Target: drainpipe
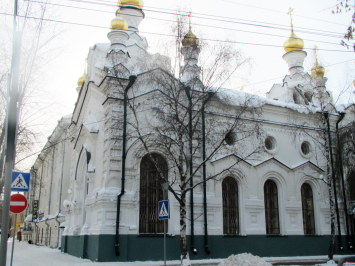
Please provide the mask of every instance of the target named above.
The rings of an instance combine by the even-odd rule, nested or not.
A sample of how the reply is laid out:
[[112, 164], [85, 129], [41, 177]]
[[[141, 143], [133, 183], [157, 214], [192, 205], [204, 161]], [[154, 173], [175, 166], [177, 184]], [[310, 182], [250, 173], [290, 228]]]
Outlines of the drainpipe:
[[[39, 157], [38, 156], [39, 161], [40, 159], [42, 163], [41, 168], [41, 177], [39, 187], [39, 196], [38, 200], [39, 204], [38, 208], [39, 207], [41, 203], [40, 199], [41, 197], [41, 190], [43, 175], [43, 168], [44, 160], [43, 160]], [[37, 243], [37, 242], [39, 231], [39, 227], [37, 226], [38, 220], [38, 219], [37, 217], [35, 224], [36, 229], [37, 227], [37, 233], [35, 237], [36, 237], [35, 242], [36, 245]], [[39, 214], [39, 208], [38, 209], [38, 216]]]
[[[47, 246], [48, 242], [48, 233], [49, 229], [48, 231], [49, 226], [48, 222], [47, 224], [48, 218], [45, 219], [45, 224], [47, 225], [45, 239], [45, 246]], [[50, 246], [50, 243], [49, 244]]]
[[45, 239], [46, 243], [48, 239], [48, 229], [50, 225], [47, 223], [48, 217], [50, 214], [51, 207], [51, 203], [52, 185], [53, 181], [54, 167], [54, 161], [55, 149], [55, 145], [53, 148], [52, 158], [51, 169], [51, 178], [49, 190], [48, 210], [47, 218], [45, 222], [45, 223], [47, 226]]
[[208, 98], [203, 102], [202, 109], [202, 128], [203, 148], [203, 184], [204, 202], [203, 200], [204, 208], [204, 234], [205, 246], [205, 250], [208, 255], [210, 255], [210, 252], [208, 242], [208, 238], [207, 209], [207, 202], [206, 181], [206, 165], [205, 161], [206, 157], [206, 153], [205, 126], [205, 106], [208, 101], [213, 97], [214, 93], [212, 92], [208, 92]]
[[124, 119], [123, 124], [122, 155], [122, 166], [121, 173], [122, 171], [121, 180], [121, 191], [119, 195], [117, 197], [117, 204], [116, 225], [115, 246], [115, 252], [116, 256], [120, 256], [119, 247], [119, 228], [120, 212], [120, 208], [121, 198], [124, 194], [125, 176], [125, 172], [126, 150], [126, 133], [127, 111], [127, 93], [128, 91], [134, 83], [138, 77], [133, 75], [129, 77], [129, 82], [127, 86], [124, 91]]
[[340, 221], [339, 216], [338, 201], [337, 196], [336, 185], [336, 181], [335, 176], [333, 159], [332, 144], [330, 130], [329, 113], [325, 112], [324, 115], [325, 118], [327, 123], [329, 144], [330, 155], [331, 163], [332, 176], [333, 184], [334, 195], [335, 201], [335, 205], [337, 218], [338, 236], [338, 240], [340, 248], [342, 251], [344, 249], [342, 244], [341, 237]]
[[[193, 151], [192, 142], [192, 99], [190, 93], [190, 87], [184, 87], [186, 95], [187, 95], [189, 102], [189, 133], [190, 141], [189, 145], [190, 159], [189, 165], [190, 171], [190, 188], [194, 187], [193, 186], [193, 180], [192, 176], [193, 172], [193, 166], [192, 149]], [[191, 215], [190, 219], [191, 227], [191, 249], [194, 254], [198, 253], [197, 252], [194, 242], [194, 206], [193, 195], [193, 191], [191, 188], [190, 193], [190, 211]]]
[[340, 113], [340, 116], [336, 124], [337, 139], [339, 155], [340, 172], [341, 176], [342, 185], [342, 189], [344, 201], [345, 216], [346, 224], [347, 240], [348, 246], [351, 250], [353, 247], [352, 242], [350, 238], [349, 227], [348, 207], [347, 203], [347, 199], [345, 189], [344, 175], [342, 157], [342, 152], [340, 142], [339, 130], [338, 125], [341, 122], [345, 115], [345, 113]]
[[65, 149], [65, 145], [67, 134], [66, 129], [63, 127], [62, 127], [59, 125], [64, 131], [64, 140], [62, 143], [62, 152], [61, 156], [62, 162], [61, 174], [60, 185], [59, 199], [58, 214], [55, 219], [58, 224], [58, 230], [57, 245], [55, 246], [59, 247], [60, 229], [60, 223], [58, 219], [59, 216], [61, 212], [61, 207], [62, 189], [63, 184], [64, 168], [64, 161]]

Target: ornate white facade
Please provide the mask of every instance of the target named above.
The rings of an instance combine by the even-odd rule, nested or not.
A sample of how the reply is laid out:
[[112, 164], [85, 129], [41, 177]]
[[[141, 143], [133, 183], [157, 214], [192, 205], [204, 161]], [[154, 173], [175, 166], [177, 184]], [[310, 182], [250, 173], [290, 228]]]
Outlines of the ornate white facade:
[[[325, 88], [326, 78], [322, 76], [312, 76], [303, 70], [303, 61], [308, 54], [301, 49], [288, 51], [283, 57], [289, 67], [289, 71], [281, 84], [275, 84], [267, 94], [266, 98], [242, 92], [223, 89], [216, 92], [206, 108], [206, 123], [211, 125], [219, 120], [221, 126], [213, 129], [223, 138], [234, 113], [239, 108], [249, 99], [250, 108], [254, 108], [259, 115], [244, 114], [240, 118], [245, 123], [258, 123], [261, 131], [253, 141], [227, 143], [205, 164], [209, 176], [224, 172], [206, 184], [207, 218], [207, 236], [205, 232], [203, 184], [194, 189], [194, 239], [196, 252], [190, 251], [191, 259], [226, 257], [233, 253], [248, 252], [262, 256], [326, 255], [330, 237], [330, 218], [328, 188], [321, 180], [326, 175], [327, 163], [322, 147], [317, 143], [319, 127], [312, 122], [320, 115], [318, 106], [326, 102], [330, 114], [330, 128], [333, 133], [339, 116], [332, 104], [331, 94]], [[56, 142], [65, 142], [64, 160], [59, 161], [60, 152], [51, 153], [49, 149], [43, 151], [32, 168], [36, 178], [43, 178], [40, 199], [40, 212], [44, 213], [44, 219], [36, 223], [39, 228], [48, 227], [43, 224], [58, 217], [58, 211], [66, 216], [61, 246], [63, 252], [97, 261], [162, 260], [161, 254], [153, 247], [163, 240], [140, 231], [141, 163], [147, 152], [139, 139], [129, 138], [126, 144], [126, 154], [124, 171], [122, 167], [122, 124], [124, 108], [124, 94], [122, 89], [131, 83], [132, 87], [127, 94], [143, 111], [136, 117], [145, 134], [151, 134], [152, 129], [160, 126], [154, 114], [163, 90], [157, 84], [152, 82], [152, 73], [162, 78], [169, 77], [170, 61], [168, 57], [147, 53], [148, 41], [139, 34], [138, 28], [145, 14], [137, 5], [129, 4], [121, 6], [121, 17], [128, 23], [128, 31], [114, 28], [108, 33], [109, 43], [96, 44], [89, 49], [87, 75], [78, 88], [78, 98], [72, 116], [63, 118], [47, 143], [52, 143], [57, 132]], [[238, 234], [225, 234], [224, 227], [222, 184], [227, 177], [234, 179], [237, 185], [237, 214]], [[185, 58], [184, 72], [180, 81], [196, 91], [203, 91], [203, 85], [199, 78], [201, 69], [198, 64], [199, 46], [184, 46], [181, 51]], [[171, 217], [168, 223], [168, 259], [178, 259], [180, 226], [178, 202], [170, 192]], [[266, 213], [265, 184], [270, 179], [277, 187], [278, 232], [268, 234]], [[313, 194], [314, 230], [312, 234], [305, 234], [301, 189], [303, 184], [308, 184]], [[46, 203], [59, 197], [58, 186], [62, 186], [61, 208], [56, 205], [49, 209]], [[345, 231], [343, 207], [340, 206], [340, 224], [343, 235]], [[202, 161], [202, 150], [198, 150], [192, 159], [199, 165]], [[59, 163], [52, 174], [46, 170], [53, 160]], [[159, 147], [153, 147], [152, 152], [164, 157], [165, 155]], [[202, 170], [194, 178], [194, 183], [203, 181]], [[165, 158], [169, 169], [167, 178], [173, 178], [173, 170]], [[116, 229], [117, 209], [119, 210], [119, 234]], [[247, 156], [258, 148], [259, 143], [263, 145], [255, 155]], [[191, 234], [191, 223], [187, 221], [187, 235]], [[119, 238], [119, 255], [116, 248], [115, 236]], [[128, 109], [128, 121], [136, 119]], [[38, 188], [30, 200], [39, 198]], [[123, 174], [125, 178], [124, 195], [122, 191]], [[204, 237], [209, 238], [207, 250]], [[188, 206], [187, 217], [192, 217]], [[234, 165], [228, 172], [222, 170]], [[53, 231], [58, 230], [52, 222]], [[231, 137], [238, 139], [238, 133]], [[133, 130], [128, 123], [128, 131]], [[117, 208], [120, 193], [120, 206]], [[344, 249], [348, 248], [343, 240]], [[207, 151], [211, 150], [207, 143]]]

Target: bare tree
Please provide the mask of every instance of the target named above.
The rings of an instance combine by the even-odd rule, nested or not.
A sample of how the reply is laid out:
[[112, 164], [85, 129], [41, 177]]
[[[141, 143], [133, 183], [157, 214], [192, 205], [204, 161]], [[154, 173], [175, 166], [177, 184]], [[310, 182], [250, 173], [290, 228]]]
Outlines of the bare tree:
[[[19, 104], [20, 108], [19, 121], [19, 125], [17, 137], [17, 155], [15, 166], [18, 170], [24, 170], [29, 166], [21, 159], [26, 157], [42, 140], [44, 126], [48, 117], [53, 111], [48, 111], [54, 104], [46, 103], [44, 99], [48, 93], [41, 89], [44, 84], [42, 76], [46, 68], [55, 57], [54, 51], [60, 49], [53, 41], [62, 31], [58, 25], [46, 20], [48, 17], [53, 16], [54, 8], [47, 6], [47, 0], [35, 3], [30, 1], [20, 2], [18, 8], [18, 29], [22, 34], [20, 75], [21, 75]], [[3, 16], [1, 22], [1, 34], [3, 37], [0, 41], [1, 50], [0, 51], [0, 153], [0, 194], [2, 193], [3, 181], [4, 150], [5, 130], [5, 116], [7, 101], [7, 91], [8, 75], [10, 71], [11, 60], [12, 26], [12, 16], [7, 17]], [[3, 4], [4, 9], [11, 13], [12, 3]]]
[[[208, 43], [199, 44], [197, 38], [192, 35], [191, 26], [188, 35], [185, 22], [186, 16], [176, 15], [177, 21], [173, 28], [175, 38], [171, 47], [163, 46], [169, 51], [175, 51], [172, 62], [168, 69], [158, 67], [140, 74], [131, 89], [127, 92], [127, 80], [120, 78], [125, 75], [123, 68], [113, 67], [111, 72], [117, 85], [117, 94], [124, 98], [128, 108], [127, 113], [127, 118], [118, 116], [112, 120], [116, 121], [113, 134], [117, 136], [116, 140], [120, 143], [124, 142], [131, 145], [138, 145], [135, 156], [142, 158], [146, 153], [158, 172], [157, 184], [169, 182], [168, 190], [179, 204], [180, 222], [180, 243], [181, 265], [190, 265], [186, 226], [189, 219], [192, 224], [191, 235], [193, 232], [194, 212], [190, 211], [191, 216], [187, 218], [187, 198], [190, 194], [190, 203], [193, 199], [193, 192], [195, 188], [201, 185], [205, 186], [210, 180], [218, 180], [222, 174], [229, 171], [241, 161], [252, 158], [256, 158], [263, 147], [262, 129], [257, 119], [261, 112], [258, 97], [250, 94], [225, 89], [221, 88], [239, 70], [248, 63], [239, 50], [229, 44], [222, 44], [212, 45]], [[215, 172], [206, 173], [206, 165], [220, 156], [226, 156], [234, 153], [236, 158], [234, 162]], [[157, 159], [156, 153], [161, 154], [167, 162], [168, 170]], [[201, 49], [207, 49], [208, 58], [199, 57]], [[145, 64], [145, 58], [140, 58], [140, 66]], [[204, 179], [196, 178], [202, 174]], [[194, 243], [191, 252], [195, 252]], [[198, 66], [198, 60], [203, 63]], [[112, 67], [118, 63], [112, 62]]]
[[[307, 135], [313, 141], [314, 145], [310, 145], [306, 141], [301, 147], [303, 154], [312, 153], [314, 154], [317, 166], [324, 170], [324, 174], [320, 174], [316, 172], [306, 175], [311, 178], [325, 184], [327, 188], [329, 201], [330, 213], [330, 224], [331, 240], [328, 253], [328, 260], [333, 260], [335, 249], [335, 244], [336, 224], [338, 227], [338, 242], [340, 249], [343, 249], [340, 232], [340, 219], [339, 217], [337, 187], [339, 178], [337, 168], [337, 163], [335, 153], [337, 145], [336, 136], [336, 123], [339, 119], [339, 114], [336, 108], [330, 92], [326, 89], [325, 84], [327, 79], [324, 77], [323, 67], [319, 65], [317, 59], [315, 66], [312, 70], [313, 79], [309, 83], [314, 88], [312, 94], [303, 91], [300, 85], [296, 86], [294, 98], [297, 98], [297, 104], [302, 108], [309, 112], [306, 119], [301, 119], [296, 115], [290, 118], [293, 124], [298, 126], [293, 133], [301, 133]], [[323, 74], [319, 74], [321, 71]]]
[[[355, 22], [355, 12], [352, 16], [350, 23], [344, 35], [344, 40], [341, 41], [341, 45], [342, 45], [348, 48], [352, 46], [355, 52], [355, 44], [349, 43], [351, 42], [349, 41], [354, 39], [354, 34], [355, 30], [354, 26]], [[354, 8], [355, 7], [351, 6], [350, 0], [337, 0], [337, 5], [336, 3], [335, 9], [332, 10], [332, 14], [338, 14], [350, 12], [354, 12]]]

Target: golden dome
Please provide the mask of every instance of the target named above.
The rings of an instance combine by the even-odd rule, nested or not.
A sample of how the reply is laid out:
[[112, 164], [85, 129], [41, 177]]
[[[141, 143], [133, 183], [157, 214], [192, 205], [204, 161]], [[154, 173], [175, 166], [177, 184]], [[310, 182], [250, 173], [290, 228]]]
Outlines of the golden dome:
[[292, 29], [290, 37], [285, 41], [283, 45], [286, 52], [287, 53], [293, 51], [299, 50], [303, 50], [304, 46], [304, 41], [295, 34]]
[[316, 46], [314, 46], [313, 51], [314, 49], [315, 59], [315, 64], [311, 70], [311, 75], [315, 80], [315, 78], [324, 77], [325, 72], [325, 68], [318, 63], [317, 52], [318, 47]]
[[121, 7], [119, 6], [131, 5], [135, 6], [141, 9], [143, 9], [144, 4], [143, 1], [144, 0], [118, 0], [118, 6]]
[[314, 78], [324, 77], [325, 72], [325, 68], [322, 66], [318, 64], [318, 61], [315, 66], [311, 69], [311, 76]]
[[120, 9], [119, 8], [116, 12], [116, 16], [115, 18], [111, 20], [111, 27], [110, 25], [111, 30], [126, 30], [128, 29], [128, 25], [126, 21], [121, 17], [120, 13]]
[[182, 41], [182, 45], [186, 47], [187, 46], [195, 47], [199, 45], [199, 41], [197, 37], [192, 33], [191, 28], [190, 28], [189, 32], [185, 35]]
[[184, 37], [182, 41], [182, 46], [187, 47], [185, 46], [192, 47], [197, 47], [199, 45], [199, 41], [197, 37], [192, 33], [191, 28], [191, 10], [189, 13], [189, 31]]
[[86, 73], [84, 71], [84, 74], [78, 79], [77, 84], [80, 88], [81, 87], [85, 80]]

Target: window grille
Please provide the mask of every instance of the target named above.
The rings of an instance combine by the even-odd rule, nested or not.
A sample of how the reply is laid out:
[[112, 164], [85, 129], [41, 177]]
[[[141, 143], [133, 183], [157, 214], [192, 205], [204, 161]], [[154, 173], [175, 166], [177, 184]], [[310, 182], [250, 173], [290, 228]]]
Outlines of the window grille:
[[313, 194], [312, 189], [310, 185], [306, 183], [304, 183], [301, 188], [302, 204], [303, 221], [304, 233], [306, 235], [314, 235], [315, 233], [314, 211], [313, 198]]
[[266, 229], [266, 233], [270, 235], [275, 235], [280, 234], [279, 218], [278, 199], [278, 194], [277, 187], [275, 182], [271, 180], [267, 180], [265, 183], [264, 188], [264, 193], [265, 213]]
[[[158, 201], [163, 200], [163, 193], [160, 182], [161, 180], [159, 173], [156, 167], [149, 154], [148, 154], [143, 157], [141, 162], [140, 173], [140, 202], [139, 225], [139, 233], [164, 233], [164, 222], [158, 219]], [[157, 154], [151, 154], [158, 167], [163, 173], [167, 180], [167, 163], [163, 157]]]
[[222, 188], [223, 210], [223, 233], [228, 235], [235, 234], [239, 234], [239, 219], [238, 196], [238, 185], [234, 178], [230, 177], [226, 177], [222, 183]]

